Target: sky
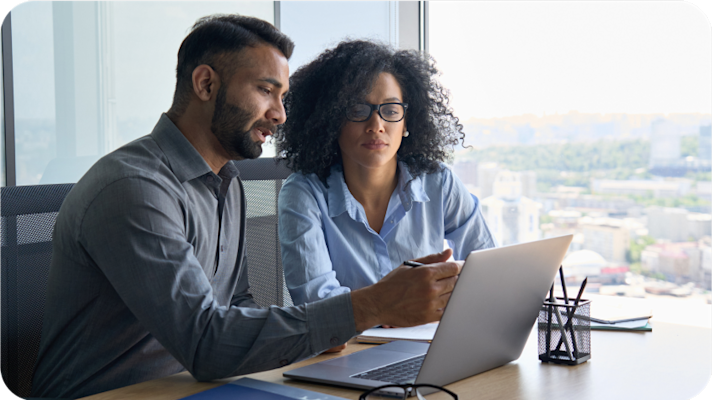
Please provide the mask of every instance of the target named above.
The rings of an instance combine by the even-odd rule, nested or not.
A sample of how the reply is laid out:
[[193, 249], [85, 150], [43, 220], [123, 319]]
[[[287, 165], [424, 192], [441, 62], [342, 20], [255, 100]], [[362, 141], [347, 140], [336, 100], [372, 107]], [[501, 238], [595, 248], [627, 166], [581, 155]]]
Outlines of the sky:
[[[678, 1], [603, 1], [501, 2], [474, 1], [470, 2], [430, 2], [430, 49], [442, 72], [441, 81], [451, 92], [452, 105], [461, 119], [502, 117], [525, 114], [545, 115], [573, 111], [591, 113], [712, 113], [712, 37], [709, 19], [692, 2]], [[709, 13], [711, 2], [704, 2]]]
[[[685, 1], [511, 1], [430, 2], [430, 50], [442, 72], [441, 81], [451, 92], [451, 103], [460, 119], [502, 117], [526, 114], [545, 115], [575, 111], [586, 113], [712, 113], [712, 32], [706, 12], [712, 14], [712, 0], [689, 0]], [[138, 98], [128, 84], [116, 88], [119, 100], [127, 96], [136, 98], [135, 102], [118, 101], [119, 116], [151, 114], [168, 107], [174, 81], [173, 74], [175, 50], [197, 11], [170, 16], [175, 44], [166, 38], [166, 45], [139, 53], [142, 48], [129, 45], [142, 40], [126, 33], [127, 21], [133, 21], [142, 28], [152, 23], [125, 14], [132, 8], [115, 6], [117, 79], [133, 81], [129, 74], [141, 72], [130, 59], [145, 58], [153, 68], [168, 71], [150, 85], [144, 85]], [[45, 95], [47, 104], [43, 105], [33, 98], [30, 107], [18, 107], [18, 113], [48, 114], [54, 111], [54, 97]], [[52, 81], [53, 75], [29, 71], [37, 88], [26, 88], [26, 93], [41, 93], [42, 87], [54, 85], [36, 78], [45, 75]], [[222, 11], [222, 3], [191, 4], [208, 12]], [[48, 37], [32, 45], [49, 47], [43, 54], [51, 55], [51, 31]], [[53, 64], [50, 59], [27, 61], [37, 68]], [[0, 12], [6, 13], [10, 5], [20, 3], [12, 0], [0, 2]], [[51, 15], [30, 17], [45, 18], [51, 25]], [[137, 29], [140, 34], [154, 35], [144, 29]], [[173, 21], [182, 16], [185, 22]], [[178, 11], [190, 5], [184, 3]]]

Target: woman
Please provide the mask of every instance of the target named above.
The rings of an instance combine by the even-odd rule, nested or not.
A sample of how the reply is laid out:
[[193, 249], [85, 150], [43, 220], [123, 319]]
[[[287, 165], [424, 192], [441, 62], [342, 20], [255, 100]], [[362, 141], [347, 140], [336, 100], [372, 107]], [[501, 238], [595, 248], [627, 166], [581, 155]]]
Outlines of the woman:
[[278, 150], [294, 173], [284, 183], [279, 196], [279, 231], [286, 282], [295, 304], [310, 302], [374, 284], [404, 261], [443, 251], [444, 240], [448, 240], [455, 259], [462, 260], [473, 250], [494, 247], [495, 243], [481, 214], [478, 201], [442, 163], [448, 156], [450, 148], [464, 138], [461, 125], [448, 106], [447, 92], [434, 80], [437, 72], [433, 62], [414, 51], [394, 51], [386, 46], [367, 41], [348, 41], [324, 52], [313, 61], [297, 70], [290, 79], [290, 91], [285, 100], [288, 120], [276, 137]]

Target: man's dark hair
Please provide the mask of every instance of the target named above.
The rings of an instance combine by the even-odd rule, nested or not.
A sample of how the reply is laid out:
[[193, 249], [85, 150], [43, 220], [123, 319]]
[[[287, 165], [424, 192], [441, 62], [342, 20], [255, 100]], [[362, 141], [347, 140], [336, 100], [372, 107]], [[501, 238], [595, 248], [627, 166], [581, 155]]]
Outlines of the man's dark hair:
[[381, 72], [392, 73], [403, 91], [403, 101], [408, 104], [405, 120], [410, 135], [403, 139], [397, 154], [399, 160], [404, 162], [413, 176], [439, 171], [441, 166], [440, 162], [449, 158], [451, 148], [464, 138], [463, 128], [449, 107], [448, 91], [441, 86], [435, 78], [439, 73], [432, 58], [413, 50], [396, 51], [384, 44], [361, 40], [341, 42], [336, 48], [327, 50], [310, 63], [298, 69], [290, 79], [290, 90], [285, 99], [285, 107], [288, 117], [286, 122], [275, 135], [278, 153], [292, 170], [306, 174], [315, 173], [325, 184], [332, 166], [342, 163], [338, 140], [342, 127], [346, 122], [345, 113], [349, 105], [363, 101], [370, 91]]
[[192, 73], [197, 66], [204, 64], [209, 65], [217, 71], [224, 82], [228, 81], [237, 68], [235, 56], [245, 47], [253, 47], [263, 44], [271, 45], [280, 50], [287, 59], [291, 57], [294, 46], [293, 42], [270, 23], [256, 18], [231, 14], [217, 14], [203, 17], [196, 21], [187, 37], [183, 41], [178, 52], [178, 58], [176, 72], [176, 87], [171, 112], [178, 114], [183, 113], [189, 101], [192, 90]]

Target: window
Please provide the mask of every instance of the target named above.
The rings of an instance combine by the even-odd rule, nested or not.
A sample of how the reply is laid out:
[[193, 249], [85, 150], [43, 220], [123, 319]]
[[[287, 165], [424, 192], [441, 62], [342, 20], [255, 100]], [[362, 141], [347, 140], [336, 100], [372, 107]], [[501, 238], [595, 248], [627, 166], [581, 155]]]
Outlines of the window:
[[161, 113], [167, 111], [171, 103], [175, 84], [175, 68], [177, 49], [191, 26], [200, 17], [214, 13], [239, 13], [273, 21], [274, 7], [272, 2], [31, 2], [18, 5], [12, 12], [12, 24], [17, 185], [75, 182], [101, 156], [122, 145], [151, 131]]
[[[3, 112], [0, 112], [0, 186], [6, 186], [6, 166], [5, 143], [5, 103], [3, 93], [4, 95], [4, 83], [2, 78], [4, 70], [3, 67], [2, 62], [0, 62], [0, 109]], [[0, 41], [0, 54], [2, 54], [2, 44]]]
[[471, 149], [457, 149], [453, 169], [481, 201], [490, 224], [506, 244], [526, 241], [522, 232], [528, 230], [526, 219], [509, 218], [499, 204], [533, 213], [539, 238], [574, 233], [569, 255], [582, 251], [592, 256], [564, 266], [574, 282], [589, 274], [587, 291], [653, 298], [655, 293], [667, 293], [666, 302], [676, 295], [702, 304], [710, 302], [712, 230], [710, 152], [712, 45], [707, 18], [696, 7], [680, 2], [430, 2], [430, 50], [442, 72], [441, 82], [451, 90], [451, 104], [463, 124]]
[[[16, 181], [17, 185], [74, 182], [102, 155], [151, 131], [160, 114], [170, 108], [175, 82], [175, 64], [178, 47], [197, 18], [214, 13], [237, 13], [254, 16], [277, 24], [298, 44], [289, 65], [293, 71], [325, 49], [347, 38], [371, 38], [397, 46], [404, 44], [414, 48], [419, 46], [419, 10], [417, 2], [376, 1], [370, 2], [279, 2], [275, 21], [275, 2], [83, 2], [32, 2], [19, 4], [12, 11], [12, 31], [15, 105]], [[262, 157], [274, 157], [274, 150], [269, 141], [263, 152]]]
[[368, 1], [320, 2], [286, 1], [280, 2], [281, 14], [281, 30], [291, 38], [296, 44], [295, 50], [290, 62], [290, 72], [309, 62], [327, 48], [336, 46], [340, 41], [347, 39], [373, 39], [398, 47], [399, 21], [399, 11], [398, 2], [392, 1]]

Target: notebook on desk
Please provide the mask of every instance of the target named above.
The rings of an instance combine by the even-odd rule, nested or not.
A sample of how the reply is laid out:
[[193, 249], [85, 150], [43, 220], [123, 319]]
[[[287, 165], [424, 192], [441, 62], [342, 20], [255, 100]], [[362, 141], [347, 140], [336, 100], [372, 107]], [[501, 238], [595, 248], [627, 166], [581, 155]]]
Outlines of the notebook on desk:
[[356, 337], [357, 343], [372, 344], [383, 344], [398, 340], [404, 340], [426, 342], [431, 342], [438, 327], [438, 322], [412, 327], [402, 328], [384, 328], [378, 327], [366, 330]]
[[468, 257], [431, 343], [408, 341], [395, 341], [372, 348], [285, 372], [284, 377], [362, 389], [367, 389], [393, 383], [425, 383], [443, 386], [467, 377], [498, 367], [516, 359], [520, 356], [543, 302], [572, 239], [571, 235], [473, 252]]
[[180, 399], [183, 400], [230, 400], [239, 399], [262, 400], [346, 400], [344, 398], [274, 383], [248, 378], [242, 378], [232, 382]]

